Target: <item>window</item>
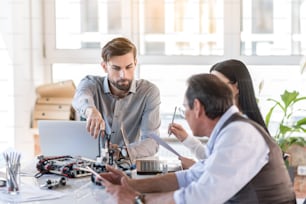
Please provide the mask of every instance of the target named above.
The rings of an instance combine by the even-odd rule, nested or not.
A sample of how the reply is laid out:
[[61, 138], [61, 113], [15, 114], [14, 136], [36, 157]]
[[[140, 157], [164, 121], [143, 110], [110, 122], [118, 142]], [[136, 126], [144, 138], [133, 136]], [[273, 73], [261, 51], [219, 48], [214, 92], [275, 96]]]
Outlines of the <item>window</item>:
[[[46, 55], [51, 64], [58, 62], [71, 63], [96, 63], [99, 58], [100, 48], [109, 40], [118, 36], [125, 36], [131, 39], [138, 47], [141, 60], [144, 64], [187, 64], [210, 65], [225, 58], [239, 58], [248, 64], [264, 64], [297, 65], [302, 55], [306, 55], [306, 42], [303, 37], [306, 33], [306, 4], [304, 0], [241, 0], [132, 0], [128, 1], [120, 0], [50, 0], [45, 2], [45, 13], [46, 25], [45, 29]], [[158, 56], [158, 63], [155, 62]]]
[[168, 1], [160, 0], [151, 1], [141, 0], [139, 7], [139, 13], [140, 53], [144, 55], [206, 55], [223, 55], [223, 6], [222, 1], [209, 1], [191, 0], [193, 1], [179, 0]]
[[71, 78], [77, 86], [80, 81], [81, 81], [81, 79], [87, 75], [101, 75], [101, 76], [105, 75], [100, 64], [75, 64], [69, 63], [71, 64], [65, 63], [66, 64], [60, 63], [55, 63], [57, 64], [53, 64], [52, 68], [53, 82], [57, 82], [67, 80], [68, 75], [70, 80]]
[[300, 74], [300, 64], [302, 55], [306, 55], [306, 39], [301, 36], [306, 36], [306, 0], [128, 0], [50, 0], [45, 2], [45, 12], [46, 26], [45, 31], [46, 55], [47, 61], [52, 69], [52, 80], [74, 79], [76, 86], [83, 75], [90, 74], [104, 74], [100, 66], [100, 59], [101, 47], [113, 37], [124, 36], [129, 38], [137, 45], [139, 64], [136, 78], [145, 78], [156, 83], [160, 87], [162, 103], [161, 110], [163, 118], [162, 125], [167, 125], [175, 106], [180, 104], [186, 79], [193, 73], [207, 72], [212, 64], [225, 59], [234, 58], [240, 59], [247, 64], [254, 80], [255, 90], [263, 79], [265, 83], [264, 89], [261, 94], [257, 91], [260, 104], [263, 104], [262, 111], [265, 116], [265, 100], [270, 97], [277, 98], [286, 88], [290, 90], [294, 89], [306, 94], [301, 87], [305, 86], [305, 75]]
[[102, 0], [55, 0], [55, 17], [55, 28], [56, 35], [54, 36], [55, 48], [60, 50], [67, 49], [96, 49], [101, 47], [110, 39], [119, 35], [127, 35], [134, 39], [139, 45], [140, 54], [147, 55], [223, 55], [224, 46], [223, 41], [223, 1], [179, 0], [166, 1], [162, 0], [150, 0], [130, 1], [124, 1], [116, 0], [110, 1]]
[[306, 1], [302, 0], [277, 0], [279, 1], [271, 0], [244, 0], [242, 6], [243, 15], [242, 13], [241, 46], [241, 54], [246, 55], [260, 55], [264, 56], [275, 55], [297, 55], [306, 54], [306, 38], [305, 40], [306, 33]]
[[56, 49], [85, 49], [98, 48], [102, 47], [105, 42], [116, 36], [124, 29], [121, 22], [122, 16], [122, 9], [123, 3], [117, 0], [109, 1], [85, 0], [55, 0], [55, 22], [56, 36], [55, 40], [56, 44]]

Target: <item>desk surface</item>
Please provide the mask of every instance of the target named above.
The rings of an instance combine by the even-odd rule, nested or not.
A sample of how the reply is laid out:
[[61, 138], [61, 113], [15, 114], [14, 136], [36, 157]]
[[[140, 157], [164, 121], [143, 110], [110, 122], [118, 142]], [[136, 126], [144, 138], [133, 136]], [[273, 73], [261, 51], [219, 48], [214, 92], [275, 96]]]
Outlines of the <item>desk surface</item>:
[[[0, 187], [0, 204], [15, 203], [21, 203], [28, 199], [33, 200], [25, 203], [33, 204], [37, 204], [72, 203], [86, 203], [90, 204], [103, 203], [110, 204], [115, 203], [110, 194], [106, 193], [103, 187], [92, 184], [90, 176], [83, 177], [79, 178], [75, 178], [67, 179], [67, 182], [65, 186], [60, 185], [52, 189], [40, 188], [40, 185], [45, 183], [49, 179], [59, 179], [60, 176], [52, 174], [46, 174], [37, 179], [34, 176], [37, 172], [35, 168], [35, 164], [33, 160], [33, 163], [27, 165], [27, 167], [21, 170], [21, 184], [20, 191], [19, 195], [14, 195], [14, 196], [6, 194], [6, 187]], [[4, 171], [0, 168], [0, 177], [4, 177]], [[36, 196], [43, 195], [40, 197]]]
[[[43, 191], [55, 196], [61, 196], [58, 198], [45, 200], [41, 198], [27, 203], [32, 204], [48, 204], [61, 203], [65, 204], [70, 203], [79, 203], [81, 204], [86, 203], [95, 204], [102, 203], [111, 204], [115, 203], [111, 196], [100, 186], [98, 186], [92, 183], [89, 176], [81, 178], [69, 179], [68, 178], [66, 186], [60, 186], [50, 190], [44, 189]], [[34, 163], [29, 166], [24, 170], [22, 170], [23, 175], [21, 177], [21, 191], [19, 195], [15, 197], [15, 201], [11, 201], [9, 202], [3, 198], [3, 193], [0, 197], [0, 204], [15, 203], [22, 203], [17, 200], [21, 197], [26, 195], [30, 191], [29, 187], [40, 191], [42, 190], [38, 187], [42, 184], [48, 179], [58, 178], [60, 176], [50, 174], [46, 174], [38, 179], [34, 178], [33, 176], [36, 172]], [[297, 199], [297, 204], [304, 204], [305, 199], [299, 198], [301, 199]], [[5, 187], [0, 189], [0, 194], [5, 192]], [[4, 173], [0, 171], [0, 176], [2, 178]], [[40, 192], [36, 192], [36, 195], [41, 194]]]
[[[79, 204], [87, 203], [94, 204], [99, 203], [103, 203], [110, 204], [115, 203], [111, 195], [106, 192], [103, 187], [96, 185], [91, 182], [91, 177], [89, 176], [77, 178], [67, 178], [67, 184], [63, 186], [60, 185], [51, 189], [44, 188], [40, 188], [41, 185], [46, 183], [48, 179], [54, 180], [55, 179], [59, 180], [60, 176], [53, 174], [45, 174], [37, 179], [33, 176], [37, 173], [36, 167], [37, 161], [35, 158], [34, 160], [22, 166], [21, 171], [21, 182], [20, 193], [17, 195], [8, 195], [6, 192], [6, 187], [0, 188], [0, 204], [9, 203], [21, 203], [26, 201], [30, 204], [36, 204], [73, 203], [81, 203]], [[147, 177], [137, 175], [135, 169], [132, 173], [132, 178], [136, 178]], [[0, 169], [0, 177], [5, 177], [4, 173], [6, 169]], [[171, 161], [175, 163], [176, 160], [170, 159], [167, 161], [171, 162]]]

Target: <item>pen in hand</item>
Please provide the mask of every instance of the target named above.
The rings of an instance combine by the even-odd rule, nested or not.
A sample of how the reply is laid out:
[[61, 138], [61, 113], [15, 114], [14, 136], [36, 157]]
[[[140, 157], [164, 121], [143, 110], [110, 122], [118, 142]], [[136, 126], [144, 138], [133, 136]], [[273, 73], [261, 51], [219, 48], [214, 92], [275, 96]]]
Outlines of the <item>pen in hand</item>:
[[[175, 107], [172, 119], [171, 124], [171, 126], [174, 122], [174, 119], [176, 114], [177, 106], [175, 106]], [[168, 136], [170, 137], [171, 134], [170, 127], [168, 131]]]

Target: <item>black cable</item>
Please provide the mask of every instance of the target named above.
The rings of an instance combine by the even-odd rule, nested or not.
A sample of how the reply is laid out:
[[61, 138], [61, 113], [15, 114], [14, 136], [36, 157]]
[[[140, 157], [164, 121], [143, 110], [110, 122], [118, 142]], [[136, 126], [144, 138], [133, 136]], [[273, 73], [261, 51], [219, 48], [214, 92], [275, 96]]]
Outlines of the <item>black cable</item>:
[[102, 131], [100, 131], [98, 137], [98, 153], [99, 151], [98, 157], [102, 158], [100, 157], [102, 156], [101, 153], [101, 148], [102, 144], [101, 146], [102, 138], [101, 134], [102, 136]]

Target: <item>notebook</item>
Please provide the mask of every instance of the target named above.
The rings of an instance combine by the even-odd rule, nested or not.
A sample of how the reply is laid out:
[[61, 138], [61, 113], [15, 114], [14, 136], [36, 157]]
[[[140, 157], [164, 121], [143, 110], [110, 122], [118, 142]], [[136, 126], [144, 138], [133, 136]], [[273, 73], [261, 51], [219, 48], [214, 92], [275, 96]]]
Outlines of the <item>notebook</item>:
[[90, 136], [86, 129], [86, 121], [75, 121], [53, 120], [38, 120], [38, 128], [40, 139], [41, 154], [45, 156], [61, 156], [65, 155], [76, 156], [81, 156], [90, 159], [95, 159], [99, 154], [98, 140]]

